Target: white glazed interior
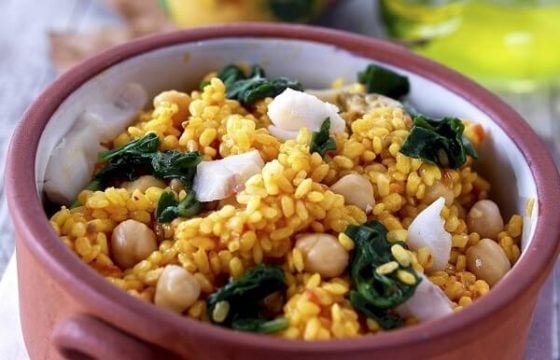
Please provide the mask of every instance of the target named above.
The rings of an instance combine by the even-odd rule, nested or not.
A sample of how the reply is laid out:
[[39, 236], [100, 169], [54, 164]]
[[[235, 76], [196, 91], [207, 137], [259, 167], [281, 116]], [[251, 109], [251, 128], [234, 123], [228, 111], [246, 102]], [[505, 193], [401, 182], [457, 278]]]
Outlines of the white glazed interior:
[[[261, 63], [270, 76], [286, 76], [300, 80], [308, 88], [328, 87], [334, 79], [341, 77], [348, 82], [355, 81], [357, 73], [373, 60], [357, 56], [333, 46], [306, 41], [259, 38], [231, 38], [205, 41], [168, 47], [153, 51], [131, 58], [116, 65], [87, 81], [64, 101], [51, 118], [45, 129], [38, 146], [36, 166], [37, 192], [42, 193], [45, 171], [52, 150], [68, 131], [85, 112], [92, 112], [101, 105], [114, 104], [131, 84], [136, 83], [144, 87], [150, 98], [164, 89], [191, 89], [197, 86], [202, 75], [228, 63]], [[511, 214], [518, 213], [524, 216], [523, 248], [527, 246], [534, 232], [539, 210], [537, 200], [530, 217], [526, 213], [528, 199], [537, 199], [536, 185], [524, 156], [511, 139], [483, 112], [458, 95], [427, 79], [403, 70], [398, 71], [408, 76], [411, 82], [410, 100], [421, 112], [434, 116], [457, 116], [481, 123], [488, 135], [481, 150], [480, 171], [494, 184], [491, 196], [499, 202], [506, 222]]]

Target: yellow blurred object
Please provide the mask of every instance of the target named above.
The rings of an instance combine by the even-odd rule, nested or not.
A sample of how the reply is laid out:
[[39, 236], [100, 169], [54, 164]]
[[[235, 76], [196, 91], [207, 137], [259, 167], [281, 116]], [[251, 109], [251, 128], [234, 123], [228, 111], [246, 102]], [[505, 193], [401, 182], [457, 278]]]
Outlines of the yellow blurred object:
[[218, 23], [225, 23], [249, 21], [273, 21], [296, 22], [309, 22], [319, 15], [331, 1], [327, 0], [161, 0], [162, 4], [176, 25], [182, 27], [200, 26]]
[[477, 79], [494, 88], [506, 88], [516, 91], [530, 91], [538, 84], [556, 81], [560, 76], [560, 0], [380, 0], [379, 6], [387, 30], [390, 36], [411, 46], [414, 51], [443, 63]]

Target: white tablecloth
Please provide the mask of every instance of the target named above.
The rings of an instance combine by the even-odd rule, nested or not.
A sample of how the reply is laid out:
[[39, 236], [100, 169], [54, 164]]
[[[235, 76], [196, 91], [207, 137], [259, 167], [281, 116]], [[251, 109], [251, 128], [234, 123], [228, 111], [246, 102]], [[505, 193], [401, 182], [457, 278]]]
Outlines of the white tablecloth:
[[6, 360], [25, 360], [29, 359], [23, 340], [20, 323], [19, 310], [19, 300], [17, 284], [17, 271], [15, 255], [14, 253], [10, 260], [0, 283], [0, 297], [1, 301], [0, 312], [0, 358]]

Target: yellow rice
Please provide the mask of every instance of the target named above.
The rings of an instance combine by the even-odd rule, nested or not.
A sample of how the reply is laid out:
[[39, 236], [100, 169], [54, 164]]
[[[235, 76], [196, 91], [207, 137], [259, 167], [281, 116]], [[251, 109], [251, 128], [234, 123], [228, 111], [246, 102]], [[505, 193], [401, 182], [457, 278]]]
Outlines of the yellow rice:
[[[412, 125], [411, 119], [402, 109], [381, 108], [351, 121], [351, 132], [336, 136], [337, 150], [331, 158], [324, 159], [317, 153], [309, 154], [310, 131], [301, 129], [297, 138], [283, 143], [268, 133], [266, 127], [270, 122], [266, 114], [268, 99], [261, 101], [250, 111], [235, 101], [226, 99], [224, 83], [214, 77], [204, 91], [193, 91], [188, 96], [188, 105], [161, 100], [153, 110], [142, 112], [135, 123], [113, 141], [110, 147], [121, 146], [150, 132], [156, 133], [161, 141], [160, 150], [199, 151], [207, 161], [257, 149], [266, 163], [261, 173], [251, 177], [236, 197], [220, 204], [217, 210], [208, 211], [190, 219], [176, 219], [170, 223], [156, 226], [153, 213], [163, 189], [152, 187], [143, 192], [110, 187], [104, 191], [82, 191], [78, 198], [82, 206], [71, 209], [63, 207], [50, 218], [51, 225], [67, 246], [109, 281], [134, 296], [152, 303], [158, 278], [167, 264], [177, 264], [194, 274], [202, 289], [202, 298], [184, 312], [185, 316], [207, 321], [204, 297], [222, 287], [226, 277], [236, 278], [256, 264], [272, 260], [283, 265], [288, 287], [283, 313], [291, 325], [276, 335], [291, 339], [319, 340], [354, 337], [381, 331], [374, 319], [366, 319], [353, 309], [347, 297], [350, 287], [349, 275], [323, 280], [320, 275], [304, 272], [302, 252], [292, 247], [297, 233], [334, 233], [345, 250], [351, 252], [354, 247], [352, 239], [342, 233], [349, 224], [361, 224], [370, 219], [377, 219], [388, 228], [388, 241], [406, 241], [408, 227], [416, 215], [428, 205], [425, 199], [426, 190], [436, 182], [442, 182], [455, 193], [456, 203], [444, 208], [445, 229], [452, 234], [452, 250], [449, 265], [445, 270], [430, 273], [429, 279], [443, 290], [458, 311], [489, 291], [489, 285], [466, 270], [465, 251], [480, 240], [480, 236], [468, 229], [463, 215], [475, 201], [488, 197], [489, 183], [471, 169], [470, 162], [458, 170], [442, 169], [398, 153]], [[111, 258], [109, 243], [113, 228], [125, 219], [134, 219], [152, 227], [158, 236], [159, 248], [132, 268], [120, 269]], [[329, 186], [348, 173], [357, 173], [367, 177], [373, 186], [376, 203], [369, 215], [356, 206], [345, 204], [343, 197], [329, 190]], [[513, 265], [519, 257], [522, 217], [513, 215], [496, 239]], [[401, 265], [411, 264], [420, 272], [432, 262], [428, 248], [411, 251], [395, 244], [391, 252]], [[485, 135], [481, 127], [468, 123], [465, 133], [476, 147]], [[180, 111], [188, 112], [188, 119], [179, 125], [172, 119]], [[397, 262], [380, 271], [395, 270]], [[415, 319], [407, 319], [407, 324], [415, 324]]]

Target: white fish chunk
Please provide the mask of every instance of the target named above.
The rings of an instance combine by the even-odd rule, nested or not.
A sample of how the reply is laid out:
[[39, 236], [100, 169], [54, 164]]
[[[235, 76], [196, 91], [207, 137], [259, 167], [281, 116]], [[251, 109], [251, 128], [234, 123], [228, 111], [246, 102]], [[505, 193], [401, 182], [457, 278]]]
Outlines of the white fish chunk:
[[338, 107], [334, 105], [320, 100], [315, 96], [288, 88], [274, 99], [268, 106], [268, 115], [272, 122], [277, 128], [288, 131], [293, 131], [297, 136], [297, 132], [300, 128], [305, 127], [312, 131], [318, 131], [326, 118], [330, 118], [330, 133], [333, 134], [344, 132], [345, 128], [345, 123], [338, 113], [339, 111]]
[[71, 131], [67, 137], [65, 137], [53, 151], [49, 160], [45, 176], [44, 190], [48, 198], [52, 201], [58, 204], [70, 204], [83, 187], [90, 181], [93, 169], [97, 159], [97, 153], [103, 149], [99, 143], [91, 141], [92, 135], [87, 131]]
[[298, 136], [298, 131], [286, 130], [283, 129], [273, 125], [268, 126], [268, 128], [270, 134], [279, 139], [283, 141], [294, 139]]
[[413, 296], [404, 303], [395, 308], [396, 312], [402, 317], [414, 317], [421, 322], [439, 318], [452, 313], [453, 311], [452, 304], [443, 291], [429, 280], [425, 275], [419, 274], [422, 280], [421, 281], [416, 288]]
[[253, 175], [260, 173], [265, 163], [256, 149], [242, 154], [230, 156], [223, 159], [211, 161], [202, 161], [197, 167], [197, 172], [194, 179], [193, 188], [199, 201], [206, 202], [225, 199], [231, 195], [242, 190], [245, 182]]
[[408, 228], [408, 237], [407, 244], [411, 249], [416, 250], [422, 247], [428, 247], [431, 253], [433, 260], [433, 264], [429, 271], [444, 270], [449, 260], [452, 244], [452, 235], [446, 231], [444, 227], [444, 221], [440, 214], [445, 204], [445, 199], [442, 197], [439, 198], [417, 215]]
[[68, 205], [91, 179], [96, 162], [98, 152], [104, 149], [100, 143], [112, 140], [128, 126], [135, 115], [141, 110], [148, 100], [147, 92], [139, 85], [133, 83], [127, 85], [113, 103], [103, 104], [94, 104], [86, 108], [72, 127], [53, 150], [49, 159], [45, 173], [45, 179], [44, 190], [48, 198], [55, 203]]

